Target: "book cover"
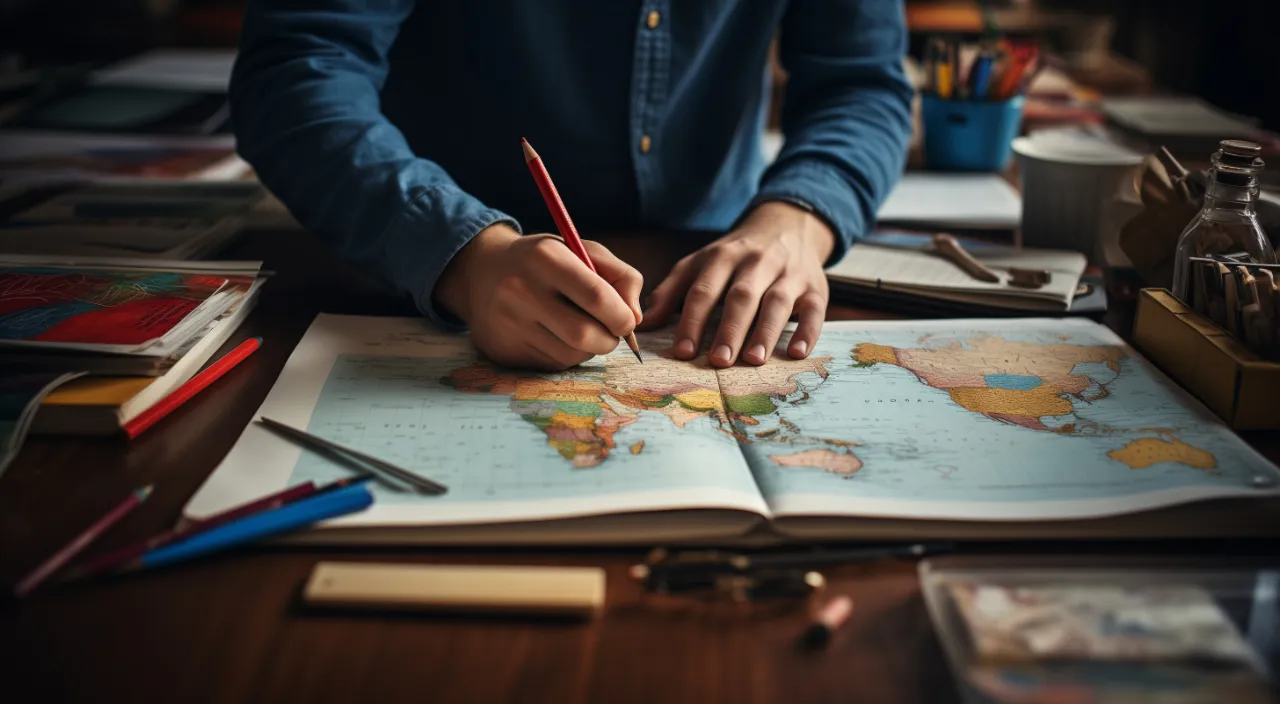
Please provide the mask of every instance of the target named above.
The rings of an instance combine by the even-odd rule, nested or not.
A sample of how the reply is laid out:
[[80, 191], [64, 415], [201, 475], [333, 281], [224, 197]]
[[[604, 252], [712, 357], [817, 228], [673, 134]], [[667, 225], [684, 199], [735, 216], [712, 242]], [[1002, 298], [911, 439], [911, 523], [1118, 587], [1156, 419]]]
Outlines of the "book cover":
[[112, 270], [83, 270], [31, 267], [0, 268], [0, 342], [128, 346], [145, 345], [164, 337], [226, 284], [228, 278], [198, 273]]

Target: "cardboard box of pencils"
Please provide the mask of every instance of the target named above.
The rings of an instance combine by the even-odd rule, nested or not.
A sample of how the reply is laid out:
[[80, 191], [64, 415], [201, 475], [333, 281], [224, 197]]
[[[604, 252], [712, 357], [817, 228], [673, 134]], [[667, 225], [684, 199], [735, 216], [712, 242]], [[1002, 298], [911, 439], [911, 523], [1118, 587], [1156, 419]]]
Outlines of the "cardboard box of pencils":
[[1136, 345], [1151, 360], [1237, 430], [1280, 429], [1280, 363], [1265, 361], [1204, 316], [1197, 314], [1164, 289], [1144, 289], [1140, 294], [1134, 337]]

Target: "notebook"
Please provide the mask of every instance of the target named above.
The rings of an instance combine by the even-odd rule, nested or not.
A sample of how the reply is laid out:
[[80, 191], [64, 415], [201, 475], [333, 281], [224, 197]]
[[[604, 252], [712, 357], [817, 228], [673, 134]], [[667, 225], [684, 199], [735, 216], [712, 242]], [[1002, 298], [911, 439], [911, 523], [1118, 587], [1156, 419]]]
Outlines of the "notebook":
[[104, 262], [63, 264], [52, 258], [40, 263], [19, 262], [0, 256], [0, 354], [105, 354], [170, 357], [241, 299], [255, 278], [253, 274], [223, 273], [208, 265], [204, 271], [158, 264], [150, 267], [115, 266]]
[[0, 254], [62, 255], [149, 258], [174, 260], [197, 259], [216, 251], [238, 234], [256, 204], [264, 198], [265, 190], [255, 182], [198, 183], [165, 181], [143, 181], [126, 184], [95, 184], [64, 191], [0, 223]]
[[[1070, 309], [1087, 265], [1085, 255], [1070, 251], [1014, 248], [1010, 246], [965, 244], [966, 251], [1002, 278], [999, 282], [986, 282], [975, 279], [954, 263], [933, 252], [927, 236], [897, 235], [879, 233], [868, 240], [885, 244], [855, 244], [841, 261], [826, 270], [833, 289], [855, 292], [862, 290], [906, 295], [942, 302], [1022, 311], [1063, 313]], [[1037, 290], [1011, 285], [1008, 271], [1011, 267], [1044, 270], [1050, 274], [1049, 282]]]
[[[1279, 471], [1106, 328], [1082, 319], [828, 322], [810, 358], [719, 370], [669, 357], [670, 332], [639, 334], [643, 365], [626, 348], [553, 375], [494, 367], [478, 355], [467, 337], [432, 332], [421, 319], [322, 315], [312, 322], [257, 414], [391, 462], [448, 486], [443, 497], [401, 493], [377, 484], [373, 507], [301, 535], [301, 541], [370, 543], [615, 544], [808, 539], [1117, 536], [1268, 532], [1280, 530], [1265, 501], [1280, 496]], [[184, 510], [187, 518], [198, 519], [298, 483], [351, 476], [352, 470], [252, 422]], [[1204, 517], [1217, 500], [1218, 521]]]

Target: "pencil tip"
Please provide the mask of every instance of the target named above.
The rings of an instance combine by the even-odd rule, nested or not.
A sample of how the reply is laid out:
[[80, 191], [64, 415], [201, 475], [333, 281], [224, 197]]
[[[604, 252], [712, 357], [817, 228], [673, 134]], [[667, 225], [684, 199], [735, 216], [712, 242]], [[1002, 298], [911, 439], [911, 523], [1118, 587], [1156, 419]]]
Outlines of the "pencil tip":
[[643, 360], [638, 350], [632, 350], [635, 356], [640, 364], [643, 364]]
[[147, 485], [135, 491], [134, 493], [138, 501], [145, 501], [153, 491], [155, 485]]
[[525, 157], [527, 162], [539, 158], [536, 152], [526, 139], [522, 137], [522, 145]]
[[262, 336], [255, 336], [255, 337], [251, 339], [255, 340], [260, 346], [263, 342], [263, 340]]

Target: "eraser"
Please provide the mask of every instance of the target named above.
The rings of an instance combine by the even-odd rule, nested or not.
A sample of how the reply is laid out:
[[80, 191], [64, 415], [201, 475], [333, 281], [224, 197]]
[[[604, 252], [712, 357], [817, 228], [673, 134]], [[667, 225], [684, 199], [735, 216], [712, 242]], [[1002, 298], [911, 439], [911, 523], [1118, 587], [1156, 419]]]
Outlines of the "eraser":
[[605, 574], [602, 568], [586, 567], [420, 565], [351, 562], [321, 562], [315, 566], [304, 590], [305, 602], [314, 606], [392, 610], [460, 612], [591, 618], [603, 609], [605, 594]]

